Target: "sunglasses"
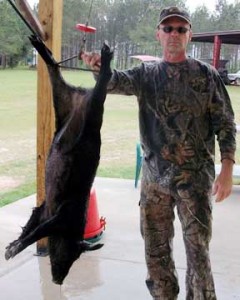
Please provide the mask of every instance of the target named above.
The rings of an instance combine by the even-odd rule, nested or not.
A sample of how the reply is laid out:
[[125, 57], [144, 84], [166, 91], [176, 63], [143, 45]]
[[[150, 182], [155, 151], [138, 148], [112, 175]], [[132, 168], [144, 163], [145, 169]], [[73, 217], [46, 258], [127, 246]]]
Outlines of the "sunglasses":
[[169, 26], [165, 26], [163, 27], [158, 28], [161, 29], [166, 33], [170, 33], [175, 30], [180, 34], [184, 34], [191, 29], [184, 27], [181, 26], [177, 27]]

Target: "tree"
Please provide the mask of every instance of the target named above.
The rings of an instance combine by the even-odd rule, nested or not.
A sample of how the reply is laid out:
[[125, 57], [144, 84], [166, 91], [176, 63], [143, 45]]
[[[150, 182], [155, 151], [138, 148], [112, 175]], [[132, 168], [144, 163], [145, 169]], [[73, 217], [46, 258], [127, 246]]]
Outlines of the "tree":
[[[19, 19], [18, 17], [10, 6], [6, 1], [1, 1], [0, 4], [0, 55], [6, 59], [4, 61], [10, 65], [10, 67], [14, 67], [18, 62], [21, 58], [25, 57], [28, 52], [30, 48], [30, 43], [28, 47], [27, 39], [28, 31], [25, 26]], [[2, 66], [6, 68], [6, 64]]]
[[[161, 48], [155, 38], [155, 31], [160, 12], [163, 7], [175, 5], [187, 9], [183, 0], [93, 0], [91, 9], [91, 0], [64, 0], [63, 21], [62, 52], [63, 59], [76, 55], [80, 52], [83, 45], [83, 39], [86, 37], [85, 47], [87, 51], [100, 51], [102, 44], [106, 39], [115, 50], [115, 62], [117, 67], [127, 67], [130, 61], [129, 56], [136, 54], [148, 54], [157, 56], [161, 56]], [[27, 39], [29, 32], [25, 25], [15, 13], [8, 3], [0, 0], [0, 55], [6, 55], [9, 61], [19, 60], [26, 55], [31, 47]], [[199, 32], [238, 29], [240, 22], [240, 4], [238, 0], [233, 4], [227, 4], [226, 0], [217, 0], [216, 8], [215, 12], [210, 12], [205, 5], [200, 5], [191, 15], [194, 32]], [[239, 59], [238, 46], [223, 46], [222, 54], [227, 57], [230, 61], [234, 61], [232, 69], [236, 69]], [[212, 45], [196, 43], [194, 50], [190, 48], [190, 52], [198, 57], [208, 56], [212, 51]], [[76, 23], [87, 24], [97, 28], [95, 33], [86, 35], [75, 28]], [[78, 59], [67, 62], [67, 66], [78, 66]]]
[[[198, 32], [225, 31], [234, 29], [238, 30], [240, 22], [240, 4], [237, 0], [235, 4], [227, 4], [227, 0], [218, 0], [216, 4], [216, 8], [214, 12], [210, 12], [205, 5], [201, 5], [193, 12], [191, 17], [193, 26], [193, 31]], [[228, 69], [234, 70], [238, 70], [240, 68], [239, 61], [239, 45], [227, 45], [223, 44], [221, 48], [221, 59], [229, 60]], [[211, 60], [213, 55], [213, 43], [193, 43], [190, 52], [194, 57], [202, 59], [207, 59]]]

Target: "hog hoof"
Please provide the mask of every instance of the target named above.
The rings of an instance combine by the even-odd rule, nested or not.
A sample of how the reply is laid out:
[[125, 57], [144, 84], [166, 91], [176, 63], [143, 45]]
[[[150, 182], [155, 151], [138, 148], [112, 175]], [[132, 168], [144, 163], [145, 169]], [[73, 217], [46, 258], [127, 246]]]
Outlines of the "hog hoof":
[[20, 241], [17, 240], [13, 242], [6, 247], [5, 258], [6, 260], [10, 260], [9, 259], [14, 257], [15, 256], [20, 252], [21, 245], [22, 245]]

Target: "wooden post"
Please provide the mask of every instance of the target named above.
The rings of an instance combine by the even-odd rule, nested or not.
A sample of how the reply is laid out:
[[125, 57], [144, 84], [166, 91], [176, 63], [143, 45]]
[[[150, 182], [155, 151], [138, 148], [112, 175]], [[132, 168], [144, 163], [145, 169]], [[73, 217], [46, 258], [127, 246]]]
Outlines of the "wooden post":
[[[52, 101], [52, 91], [46, 66], [42, 59], [38, 55], [38, 67], [37, 102], [37, 206], [41, 205], [45, 198], [45, 164], [55, 127], [54, 113]], [[61, 59], [61, 46], [62, 24], [62, 20], [63, 0], [39, 0], [39, 19], [47, 36], [46, 44], [51, 50], [54, 57], [57, 61]], [[47, 252], [47, 239], [45, 238], [37, 242], [37, 252], [40, 256]]]

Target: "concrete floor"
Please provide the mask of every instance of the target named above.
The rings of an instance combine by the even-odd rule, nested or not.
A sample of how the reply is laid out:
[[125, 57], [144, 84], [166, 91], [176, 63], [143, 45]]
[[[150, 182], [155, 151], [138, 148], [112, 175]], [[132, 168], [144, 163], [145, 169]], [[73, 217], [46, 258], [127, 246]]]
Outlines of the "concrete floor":
[[[107, 222], [106, 229], [101, 240], [104, 244], [103, 249], [82, 255], [79, 260], [75, 262], [63, 285], [59, 287], [51, 282], [49, 259], [35, 256], [36, 250], [36, 245], [30, 246], [12, 260], [6, 262], [4, 258], [5, 247], [13, 240], [17, 238], [20, 232], [20, 226], [24, 226], [31, 213], [31, 209], [35, 204], [35, 195], [18, 201], [0, 209], [0, 226], [1, 230], [0, 249], [0, 300], [7, 300], [113, 300], [151, 300], [145, 285], [146, 271], [144, 257], [143, 243], [139, 231], [139, 211], [138, 207], [139, 195], [139, 189], [135, 189], [133, 180], [121, 180], [97, 178], [94, 185], [96, 189], [99, 214], [105, 217]], [[214, 204], [213, 238], [211, 245], [211, 252], [212, 264], [218, 300], [240, 300], [240, 187], [235, 187], [231, 198], [220, 204]], [[175, 226], [174, 254], [181, 288], [179, 300], [185, 299], [184, 284], [184, 279], [186, 267], [184, 247], [182, 241], [180, 224], [176, 217]]]

